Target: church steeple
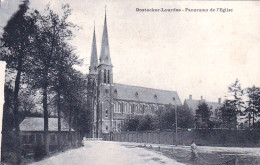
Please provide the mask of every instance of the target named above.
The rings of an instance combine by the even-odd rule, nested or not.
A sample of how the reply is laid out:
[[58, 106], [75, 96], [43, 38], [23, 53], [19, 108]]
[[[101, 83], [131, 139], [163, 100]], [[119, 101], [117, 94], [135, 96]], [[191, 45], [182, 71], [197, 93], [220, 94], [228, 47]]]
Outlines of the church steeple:
[[97, 69], [98, 63], [97, 52], [96, 41], [95, 28], [95, 24], [94, 26], [93, 39], [92, 43], [91, 58], [89, 70], [89, 74], [92, 75], [97, 75], [98, 71]]
[[102, 42], [101, 49], [100, 60], [100, 64], [111, 65], [112, 65], [111, 62], [110, 54], [109, 45], [108, 37], [107, 26], [106, 11], [105, 14], [104, 26], [103, 31]]

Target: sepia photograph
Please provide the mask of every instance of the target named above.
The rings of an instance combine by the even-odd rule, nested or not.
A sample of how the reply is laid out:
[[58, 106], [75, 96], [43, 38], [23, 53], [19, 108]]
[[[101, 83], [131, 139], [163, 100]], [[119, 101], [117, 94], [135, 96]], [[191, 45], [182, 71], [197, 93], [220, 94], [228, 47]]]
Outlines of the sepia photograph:
[[0, 0], [0, 126], [1, 134], [0, 138], [1, 164], [10, 165], [163, 165], [260, 165], [260, 160], [260, 7], [260, 1], [217, 1], [135, 0], [131, 1], [87, 0]]

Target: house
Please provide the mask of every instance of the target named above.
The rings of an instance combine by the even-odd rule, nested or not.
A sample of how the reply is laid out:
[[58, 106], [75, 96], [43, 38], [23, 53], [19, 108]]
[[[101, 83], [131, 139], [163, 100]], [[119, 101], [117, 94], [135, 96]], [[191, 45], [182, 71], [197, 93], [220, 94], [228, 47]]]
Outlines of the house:
[[210, 119], [213, 120], [217, 120], [219, 112], [220, 107], [222, 106], [221, 99], [222, 98], [218, 98], [218, 102], [212, 102], [206, 101], [201, 95], [201, 99], [200, 100], [196, 100], [192, 99], [192, 95], [190, 95], [189, 98], [184, 100], [184, 104], [183, 105], [189, 108], [193, 113], [195, 115], [199, 105], [202, 103], [206, 103], [210, 109], [211, 110], [211, 114]]

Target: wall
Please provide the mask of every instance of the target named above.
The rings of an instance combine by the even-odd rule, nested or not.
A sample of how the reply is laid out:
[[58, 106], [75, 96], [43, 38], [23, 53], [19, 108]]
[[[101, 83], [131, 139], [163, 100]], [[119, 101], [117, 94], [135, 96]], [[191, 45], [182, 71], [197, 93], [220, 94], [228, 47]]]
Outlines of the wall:
[[[194, 139], [198, 145], [224, 146], [234, 146], [253, 147], [260, 146], [260, 130], [239, 130], [217, 129], [178, 129], [178, 144], [185, 145], [190, 145]], [[171, 130], [158, 130], [156, 131], [132, 132], [113, 133], [112, 138], [113, 141], [131, 142], [144, 143], [168, 144], [176, 144], [175, 132]], [[104, 139], [109, 141], [109, 138]]]

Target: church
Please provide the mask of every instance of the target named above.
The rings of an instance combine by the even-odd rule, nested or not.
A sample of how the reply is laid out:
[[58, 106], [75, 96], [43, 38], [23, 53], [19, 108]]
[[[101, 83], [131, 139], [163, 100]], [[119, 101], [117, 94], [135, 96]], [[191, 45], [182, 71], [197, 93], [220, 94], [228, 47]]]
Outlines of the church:
[[153, 114], [158, 108], [168, 104], [177, 105], [181, 105], [180, 99], [176, 91], [172, 91], [148, 88], [144, 87], [132, 86], [123, 84], [115, 83], [113, 79], [113, 68], [112, 61], [110, 55], [109, 43], [107, 25], [107, 19], [105, 14], [103, 31], [101, 47], [101, 52], [98, 60], [96, 40], [95, 29], [94, 30], [92, 45], [90, 64], [89, 69], [87, 90], [88, 90], [87, 102], [91, 110], [91, 133], [90, 137], [99, 138], [103, 138], [111, 133], [116, 132], [120, 132], [122, 126], [125, 120], [137, 115]]

